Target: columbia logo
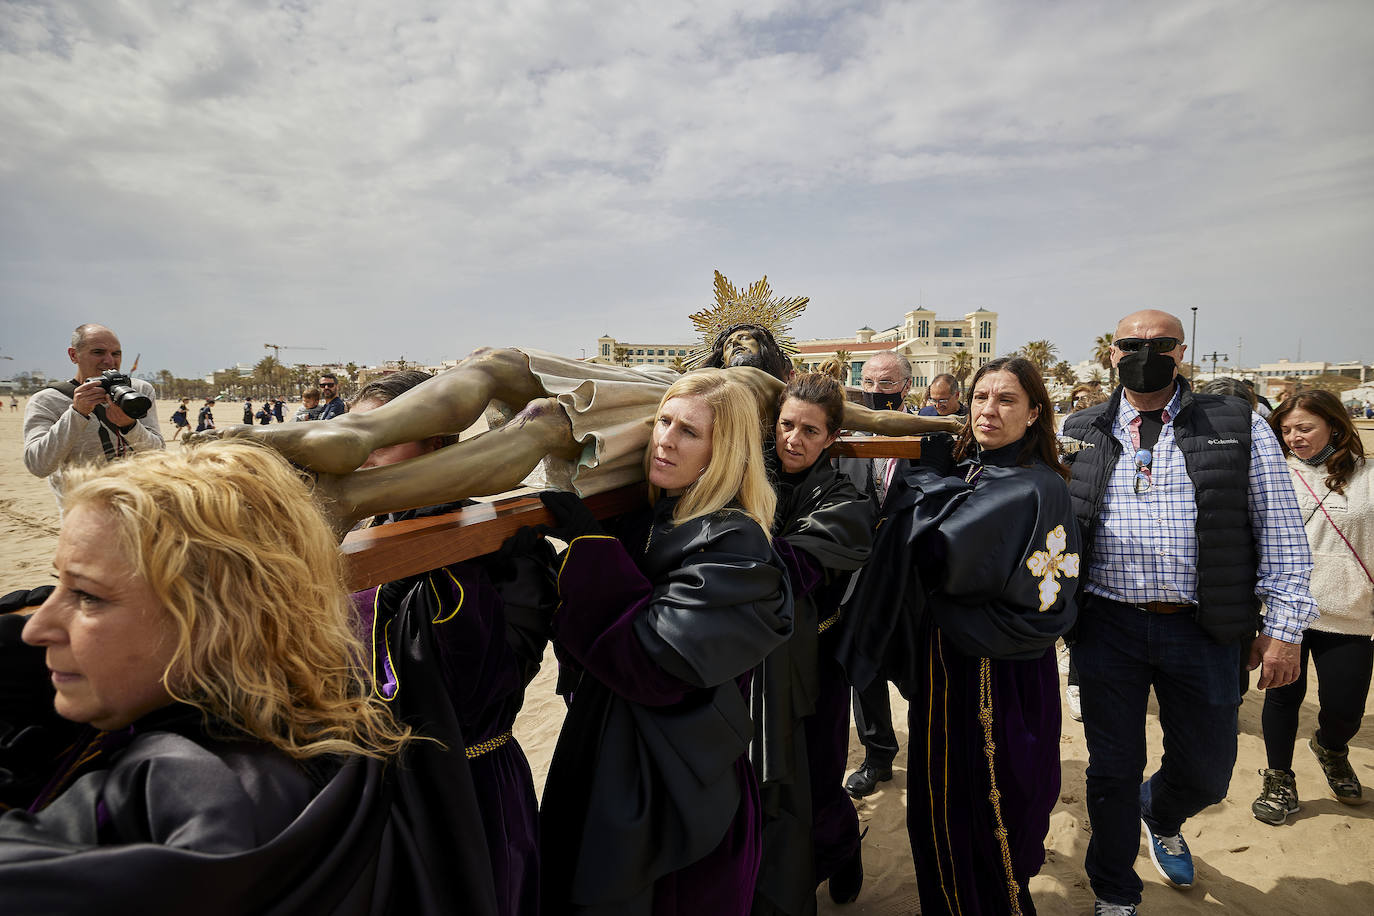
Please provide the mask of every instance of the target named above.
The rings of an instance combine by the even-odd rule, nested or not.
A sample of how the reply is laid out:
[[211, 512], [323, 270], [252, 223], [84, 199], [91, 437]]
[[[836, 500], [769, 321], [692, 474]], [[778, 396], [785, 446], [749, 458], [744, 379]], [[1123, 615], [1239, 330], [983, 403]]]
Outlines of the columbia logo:
[[1208, 445], [1217, 445], [1240, 444], [1238, 439], [1231, 438], [1229, 439], [1208, 439]]

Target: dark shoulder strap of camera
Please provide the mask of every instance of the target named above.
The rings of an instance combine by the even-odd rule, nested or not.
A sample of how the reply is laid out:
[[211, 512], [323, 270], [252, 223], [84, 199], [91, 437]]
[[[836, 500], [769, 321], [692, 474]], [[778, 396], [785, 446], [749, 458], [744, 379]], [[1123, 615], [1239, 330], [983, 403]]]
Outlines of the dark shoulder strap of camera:
[[[97, 405], [93, 411], [101, 425], [98, 429], [103, 451], [107, 460], [113, 460], [122, 454], [124, 442], [122, 435], [114, 424], [106, 418], [104, 405]], [[46, 386], [63, 394], [69, 398], [73, 398], [76, 386], [75, 380], [53, 383]]]

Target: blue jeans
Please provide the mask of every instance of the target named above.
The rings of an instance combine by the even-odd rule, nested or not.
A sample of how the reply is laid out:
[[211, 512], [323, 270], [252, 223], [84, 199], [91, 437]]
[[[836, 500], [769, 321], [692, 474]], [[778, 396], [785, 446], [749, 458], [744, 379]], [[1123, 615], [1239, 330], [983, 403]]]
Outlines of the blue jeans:
[[[1219, 645], [1201, 629], [1191, 613], [1158, 614], [1086, 594], [1073, 655], [1079, 674], [1084, 730], [1088, 749], [1087, 804], [1092, 830], [1085, 865], [1095, 896], [1110, 903], [1138, 904], [1143, 884], [1133, 868], [1140, 846], [1140, 822], [1143, 818], [1154, 834], [1177, 835], [1185, 819], [1225, 798], [1237, 753], [1237, 731], [1239, 644]], [[1146, 756], [1145, 724], [1149, 691], [1154, 687], [1165, 746], [1160, 768], [1142, 785]]]

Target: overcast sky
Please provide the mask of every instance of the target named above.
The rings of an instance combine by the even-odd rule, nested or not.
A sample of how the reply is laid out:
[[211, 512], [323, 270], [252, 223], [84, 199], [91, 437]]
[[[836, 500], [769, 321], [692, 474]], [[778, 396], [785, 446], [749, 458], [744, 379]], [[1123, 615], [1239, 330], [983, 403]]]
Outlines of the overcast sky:
[[483, 345], [527, 345], [579, 357], [604, 332], [623, 339], [690, 340], [689, 313], [711, 303], [713, 268], [742, 286], [766, 273], [778, 293], [812, 297], [796, 334], [822, 338], [893, 325], [918, 304], [952, 316], [981, 307], [999, 312], [1002, 350], [1045, 336], [1074, 362], [1128, 310], [1157, 306], [1197, 320], [1197, 352], [1221, 351], [1250, 364], [1286, 357], [1374, 361], [1374, 2], [1342, 2], [780, 2], [697, 2], [197, 0], [0, 2], [0, 356], [0, 374], [35, 369], [66, 376], [66, 337], [83, 320], [110, 324], [143, 370], [192, 375], [265, 356], [264, 343], [328, 348], [283, 352], [283, 361], [441, 361]]

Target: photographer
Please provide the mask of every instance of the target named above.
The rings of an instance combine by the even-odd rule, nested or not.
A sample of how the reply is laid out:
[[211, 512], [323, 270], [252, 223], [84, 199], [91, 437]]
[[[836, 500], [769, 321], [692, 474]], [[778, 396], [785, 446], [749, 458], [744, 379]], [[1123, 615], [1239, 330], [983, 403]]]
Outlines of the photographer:
[[[48, 478], [55, 494], [60, 494], [61, 470], [72, 463], [117, 459], [131, 450], [158, 449], [165, 447], [156, 414], [140, 401], [153, 398], [154, 390], [148, 382], [118, 375], [122, 356], [120, 341], [110, 329], [96, 324], [83, 324], [74, 331], [67, 356], [78, 368], [72, 381], [44, 388], [29, 398], [24, 417], [25, 465], [35, 476]], [[128, 412], [138, 413], [141, 408], [146, 412], [138, 418]]]

